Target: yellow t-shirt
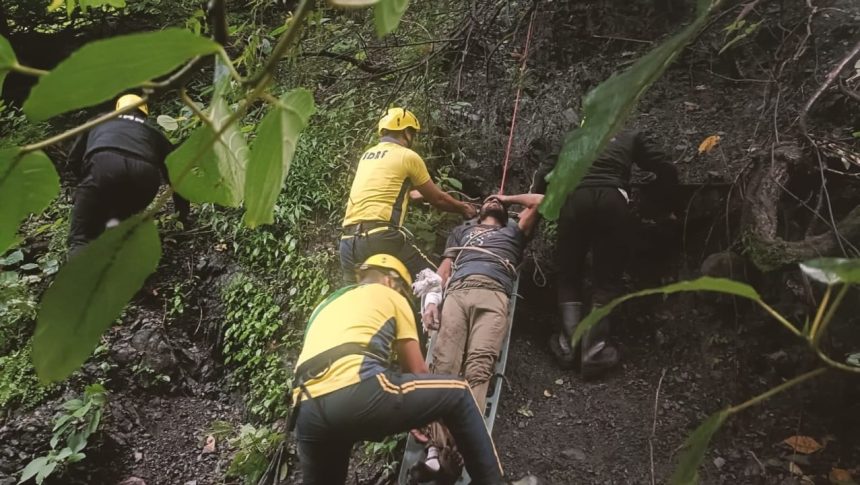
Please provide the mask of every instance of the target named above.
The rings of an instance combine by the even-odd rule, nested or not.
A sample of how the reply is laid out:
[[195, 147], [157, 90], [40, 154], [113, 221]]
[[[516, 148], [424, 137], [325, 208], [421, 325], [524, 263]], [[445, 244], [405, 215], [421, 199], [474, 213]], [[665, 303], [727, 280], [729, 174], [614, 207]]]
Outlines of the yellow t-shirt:
[[396, 143], [383, 141], [366, 151], [360, 159], [350, 192], [343, 227], [363, 221], [383, 221], [399, 226], [405, 218], [409, 200], [408, 194], [412, 187], [421, 185], [429, 181], [430, 177], [423, 159], [412, 150]]
[[[345, 343], [358, 343], [367, 346], [371, 352], [389, 361], [395, 340], [418, 339], [417, 330], [412, 310], [406, 298], [396, 291], [382, 284], [365, 284], [347, 290], [342, 294], [322, 304], [309, 326], [296, 367], [320, 353]], [[316, 379], [309, 380], [305, 385], [312, 397], [327, 394], [372, 377], [386, 370], [385, 363], [362, 355], [349, 355], [334, 362], [326, 373]], [[293, 394], [294, 401], [301, 391], [297, 387]]]

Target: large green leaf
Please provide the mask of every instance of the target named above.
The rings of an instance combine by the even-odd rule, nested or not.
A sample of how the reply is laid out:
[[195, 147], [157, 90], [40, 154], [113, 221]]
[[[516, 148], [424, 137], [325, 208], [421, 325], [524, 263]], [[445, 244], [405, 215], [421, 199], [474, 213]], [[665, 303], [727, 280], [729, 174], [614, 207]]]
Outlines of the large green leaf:
[[42, 120], [67, 111], [93, 105], [109, 99], [124, 90], [138, 86], [145, 82], [168, 73], [192, 57], [215, 53], [219, 47], [212, 40], [197, 36], [184, 29], [173, 28], [157, 32], [141, 33], [115, 37], [86, 44], [48, 73], [40, 78], [23, 107], [26, 114], [33, 120]]
[[0, 35], [0, 93], [2, 89], [5, 78], [8, 73], [17, 63], [17, 58], [8, 40], [4, 37]]
[[279, 103], [273, 106], [261, 122], [258, 129], [258, 134], [249, 160], [245, 184], [246, 204], [245, 223], [250, 227], [273, 222], [273, 209], [290, 166], [300, 134], [307, 125], [308, 120], [315, 111], [313, 96], [307, 89], [295, 89], [282, 96]]
[[399, 24], [401, 18], [407, 9], [410, 0], [379, 0], [374, 7], [374, 19], [377, 35], [382, 37], [394, 31]]
[[54, 282], [43, 297], [33, 340], [33, 362], [39, 378], [45, 382], [60, 381], [80, 367], [92, 353], [104, 332], [118, 317], [127, 303], [142, 286], [148, 275], [155, 271], [161, 255], [159, 236], [154, 222], [141, 214], [126, 220], [116, 227], [108, 230], [71, 259], [59, 272]]
[[860, 283], [860, 259], [828, 258], [818, 258], [800, 264], [801, 269], [810, 277], [816, 280], [830, 285], [835, 284], [856, 284]]
[[760, 295], [750, 286], [730, 279], [707, 277], [702, 277], [696, 280], [679, 282], [656, 288], [643, 290], [616, 298], [604, 306], [594, 308], [592, 312], [578, 325], [572, 337], [572, 344], [576, 344], [584, 333], [613, 310], [617, 306], [629, 300], [634, 298], [658, 294], [670, 294], [679, 292], [700, 291], [708, 291], [734, 295], [758, 302], [762, 301]]
[[246, 168], [249, 156], [249, 149], [239, 127], [234, 123], [225, 129], [221, 136], [216, 140], [217, 131], [221, 130], [232, 114], [223, 96], [216, 95], [211, 110], [210, 117], [212, 124], [204, 123], [176, 150], [166, 160], [171, 184], [184, 198], [197, 203], [211, 202], [230, 207], [238, 207], [243, 199]]
[[669, 481], [670, 485], [692, 485], [698, 483], [698, 468], [703, 458], [712, 437], [730, 414], [728, 408], [713, 414], [700, 425], [687, 439], [683, 445], [676, 469]]
[[19, 225], [28, 215], [41, 213], [58, 194], [60, 188], [58, 175], [50, 159], [41, 151], [32, 152], [22, 156], [17, 148], [0, 150], [0, 255], [4, 252], [14, 240]]
[[714, 10], [721, 0], [698, 0], [697, 16], [691, 24], [641, 58], [625, 72], [614, 75], [589, 92], [583, 100], [584, 124], [566, 135], [555, 169], [548, 176], [549, 183], [546, 195], [540, 208], [541, 213], [549, 219], [556, 219], [568, 193], [575, 189], [592, 164], [616, 131], [623, 125], [640, 98], [653, 82], [659, 78], [666, 68], [705, 25], [709, 13]]

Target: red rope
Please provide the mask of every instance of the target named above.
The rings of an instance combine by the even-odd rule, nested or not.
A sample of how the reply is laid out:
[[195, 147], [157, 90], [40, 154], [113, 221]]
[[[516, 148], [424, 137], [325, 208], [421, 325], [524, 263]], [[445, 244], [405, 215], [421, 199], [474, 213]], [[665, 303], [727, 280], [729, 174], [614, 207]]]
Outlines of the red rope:
[[506, 180], [516, 123], [521, 95], [523, 77], [526, 67], [531, 37], [532, 37], [533, 23], [536, 11], [537, 9], [533, 10], [529, 24], [522, 60], [518, 85], [514, 106], [508, 141], [504, 160], [503, 171], [499, 194], [503, 194]]

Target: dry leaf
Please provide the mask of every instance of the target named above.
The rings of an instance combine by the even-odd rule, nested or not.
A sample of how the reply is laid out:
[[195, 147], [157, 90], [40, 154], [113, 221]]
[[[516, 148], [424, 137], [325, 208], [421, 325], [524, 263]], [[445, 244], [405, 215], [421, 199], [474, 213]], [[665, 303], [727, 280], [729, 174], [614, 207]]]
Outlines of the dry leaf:
[[720, 135], [711, 135], [704, 139], [699, 146], [698, 151], [699, 154], [706, 153], [712, 150], [718, 143], [721, 139]]
[[795, 452], [803, 454], [810, 454], [819, 451], [823, 447], [816, 440], [808, 436], [793, 436], [784, 440], [783, 442], [792, 448]]
[[534, 417], [534, 411], [530, 410], [528, 405], [521, 407], [517, 410], [517, 413], [525, 417], [529, 418]]
[[793, 462], [789, 462], [789, 470], [792, 474], [802, 476], [803, 472], [798, 465]]
[[849, 470], [837, 468], [832, 468], [829, 474], [829, 479], [832, 484], [837, 485], [842, 485], [853, 484], [855, 483], [851, 474]]
[[206, 442], [201, 453], [205, 454], [214, 453], [215, 451], [216, 440], [214, 436], [208, 435], [206, 438]]

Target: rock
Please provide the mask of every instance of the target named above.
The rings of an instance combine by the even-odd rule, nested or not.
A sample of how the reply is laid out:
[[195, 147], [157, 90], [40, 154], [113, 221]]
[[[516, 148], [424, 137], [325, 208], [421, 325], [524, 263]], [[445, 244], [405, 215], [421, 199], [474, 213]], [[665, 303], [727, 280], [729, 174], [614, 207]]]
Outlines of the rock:
[[723, 457], [718, 457], [713, 460], [713, 463], [717, 469], [720, 469], [725, 465], [726, 461]]
[[143, 328], [135, 333], [131, 339], [131, 346], [142, 355], [141, 362], [157, 373], [165, 372], [175, 368], [178, 363], [174, 355], [171, 347], [161, 331], [155, 328]]
[[129, 477], [124, 480], [117, 485], [146, 485], [145, 481], [143, 479], [136, 477]]
[[727, 278], [743, 282], [749, 282], [748, 276], [750, 268], [746, 259], [730, 251], [724, 251], [709, 255], [701, 265], [700, 268], [701, 273], [706, 276]]
[[584, 451], [580, 449], [576, 448], [570, 448], [565, 450], [560, 453], [566, 458], [575, 460], [580, 461], [586, 461], [586, 455]]
[[544, 482], [540, 480], [540, 479], [533, 475], [527, 475], [519, 480], [512, 482], [512, 485], [542, 485]]
[[143, 453], [139, 452], [140, 451], [136, 451], [133, 453], [134, 461], [136, 462], [140, 462], [143, 458]]

